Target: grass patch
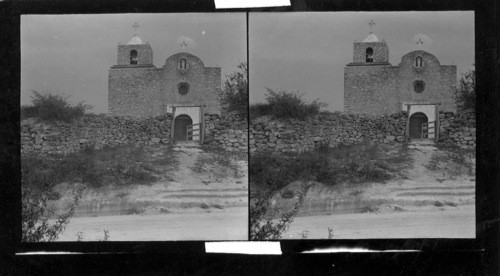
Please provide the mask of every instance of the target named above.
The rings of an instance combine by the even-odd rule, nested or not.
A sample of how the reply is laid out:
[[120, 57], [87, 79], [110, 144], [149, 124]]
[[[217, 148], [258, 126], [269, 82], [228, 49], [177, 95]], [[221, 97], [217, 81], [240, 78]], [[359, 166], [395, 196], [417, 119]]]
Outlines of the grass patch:
[[290, 183], [299, 180], [307, 181], [312, 180], [320, 182], [326, 185], [334, 185], [346, 182], [353, 183], [376, 182], [384, 182], [396, 176], [402, 166], [409, 160], [404, 151], [399, 150], [389, 154], [385, 146], [373, 143], [365, 143], [353, 145], [340, 145], [334, 148], [323, 145], [319, 145], [317, 149], [300, 154], [294, 153], [281, 154], [275, 153], [257, 153], [250, 158], [250, 183], [266, 190], [276, 191], [281, 189]]
[[58, 156], [26, 155], [22, 156], [21, 164], [23, 184], [29, 187], [52, 187], [57, 184], [65, 182], [73, 182], [84, 183], [95, 188], [111, 184], [121, 185], [138, 184], [149, 184], [159, 179], [156, 173], [160, 172], [147, 160], [142, 146], [136, 147], [132, 146], [106, 147], [97, 151], [93, 145], [88, 145], [79, 152], [66, 155]]
[[209, 178], [225, 178], [229, 176], [236, 178], [242, 177], [242, 172], [238, 163], [239, 160], [246, 160], [246, 155], [238, 152], [229, 152], [217, 147], [206, 147], [206, 146], [202, 149], [206, 152], [197, 156], [197, 160], [191, 168], [191, 170], [199, 174], [208, 174]]
[[427, 169], [434, 171], [439, 171], [443, 170], [448, 172], [449, 175], [457, 176], [466, 174], [470, 176], [475, 176], [475, 165], [473, 161], [475, 158], [475, 152], [470, 150], [465, 150], [453, 145], [448, 145], [438, 144], [436, 147], [438, 148], [439, 152], [434, 153], [428, 165], [427, 164]]

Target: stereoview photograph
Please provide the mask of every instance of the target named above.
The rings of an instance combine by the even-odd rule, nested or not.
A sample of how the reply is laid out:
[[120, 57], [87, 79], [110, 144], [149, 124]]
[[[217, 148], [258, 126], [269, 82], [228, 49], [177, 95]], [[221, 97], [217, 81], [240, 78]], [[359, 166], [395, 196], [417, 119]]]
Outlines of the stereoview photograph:
[[22, 193], [22, 242], [55, 241], [141, 241], [166, 240], [248, 240], [248, 120], [246, 17], [246, 13], [202, 14], [171, 14], [31, 15], [21, 17], [21, 139]]
[[250, 188], [250, 240], [279, 239], [386, 239], [409, 238], [475, 238], [475, 130], [474, 12], [418, 12], [364, 13], [249, 13], [250, 113], [250, 162], [249, 166]]

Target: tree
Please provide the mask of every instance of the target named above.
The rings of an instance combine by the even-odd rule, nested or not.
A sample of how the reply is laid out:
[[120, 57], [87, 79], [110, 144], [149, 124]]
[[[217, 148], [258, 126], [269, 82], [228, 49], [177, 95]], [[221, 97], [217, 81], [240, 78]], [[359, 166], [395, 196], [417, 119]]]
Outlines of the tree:
[[238, 70], [232, 73], [227, 76], [220, 96], [222, 105], [224, 110], [229, 112], [232, 111], [236, 111], [242, 114], [247, 114], [248, 108], [248, 78], [247, 80], [248, 72], [247, 63], [243, 62], [236, 66]]
[[470, 70], [469, 72], [463, 73], [458, 83], [454, 88], [454, 97], [458, 107], [463, 110], [470, 109], [475, 110], [476, 97], [475, 82], [475, 70]]
[[92, 109], [93, 107], [82, 102], [75, 105], [70, 104], [67, 96], [55, 95], [45, 92], [39, 92], [32, 89], [31, 105], [21, 106], [21, 119], [36, 117], [43, 121], [51, 122], [52, 121], [61, 121], [70, 122], [76, 118], [82, 117], [86, 111]]

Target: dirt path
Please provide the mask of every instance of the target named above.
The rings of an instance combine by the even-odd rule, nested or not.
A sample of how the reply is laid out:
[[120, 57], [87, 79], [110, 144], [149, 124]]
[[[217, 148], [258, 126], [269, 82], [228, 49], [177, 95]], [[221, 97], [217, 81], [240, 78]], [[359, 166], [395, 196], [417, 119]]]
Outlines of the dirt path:
[[442, 211], [436, 210], [431, 210], [415, 212], [370, 213], [341, 214], [297, 217], [288, 230], [283, 236], [284, 239], [301, 239], [304, 230], [308, 239], [326, 239], [328, 236], [328, 228], [333, 229], [333, 239], [377, 239], [422, 238], [475, 238], [475, 211], [474, 206], [468, 205], [463, 207], [448, 209]]
[[208, 210], [203, 212], [193, 213], [188, 216], [184, 214], [144, 215], [126, 215], [72, 218], [71, 222], [60, 237], [58, 241], [76, 241], [80, 231], [83, 241], [96, 241], [104, 239], [104, 230], [108, 231], [110, 241], [155, 241], [178, 240], [247, 240], [248, 232], [247, 208], [229, 208], [222, 210]]
[[[297, 217], [285, 234], [283, 238], [300, 238], [301, 231], [309, 231], [309, 238], [328, 238], [328, 227], [333, 228], [335, 233], [334, 238], [358, 239], [367, 238], [475, 238], [475, 176], [466, 173], [466, 167], [446, 159], [448, 152], [437, 148], [432, 143], [419, 141], [409, 145], [408, 149], [413, 164], [405, 173], [406, 177], [392, 180], [385, 183], [345, 184], [332, 187], [328, 187], [320, 183], [315, 183], [309, 190], [303, 205]], [[440, 163], [435, 160], [445, 161]], [[474, 159], [468, 161], [474, 163]]]

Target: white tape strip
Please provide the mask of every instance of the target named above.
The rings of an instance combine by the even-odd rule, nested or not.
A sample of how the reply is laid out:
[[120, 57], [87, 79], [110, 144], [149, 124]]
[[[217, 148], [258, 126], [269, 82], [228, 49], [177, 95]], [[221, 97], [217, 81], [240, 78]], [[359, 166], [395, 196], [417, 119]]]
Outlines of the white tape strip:
[[271, 7], [275, 7], [290, 6], [290, 0], [214, 0], [216, 8], [217, 9], [243, 8], [250, 8]]
[[271, 255], [282, 255], [280, 244], [279, 242], [206, 242], [205, 247], [206, 253], [218, 253], [241, 254], [248, 254]]
[[331, 248], [314, 249], [312, 250], [301, 252], [302, 253], [373, 253], [378, 252], [376, 253], [384, 252], [388, 253], [393, 252], [419, 252], [422, 250], [374, 250], [363, 248], [358, 248], [338, 247], [333, 247]]

